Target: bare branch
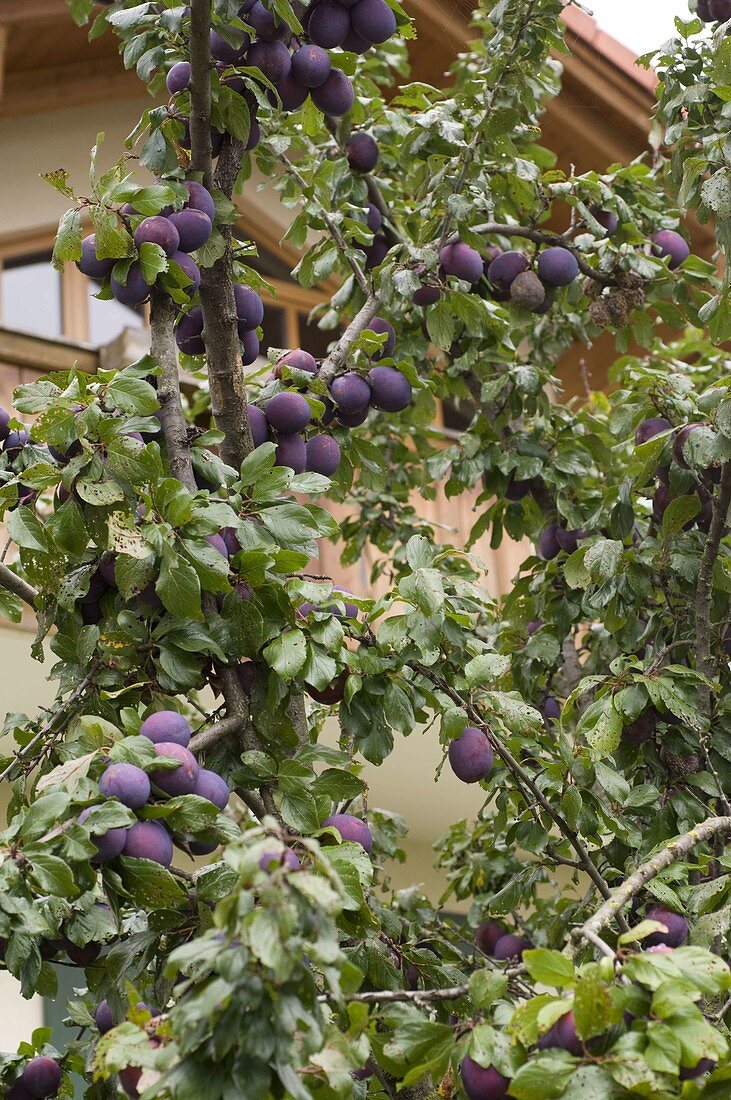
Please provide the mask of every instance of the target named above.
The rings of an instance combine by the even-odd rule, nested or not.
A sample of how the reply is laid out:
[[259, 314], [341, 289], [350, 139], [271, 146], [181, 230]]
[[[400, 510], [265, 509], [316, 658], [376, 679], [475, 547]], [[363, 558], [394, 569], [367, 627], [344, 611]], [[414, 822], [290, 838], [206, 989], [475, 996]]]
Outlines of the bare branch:
[[597, 934], [614, 919], [618, 919], [621, 910], [653, 879], [665, 869], [686, 856], [697, 846], [718, 835], [731, 833], [731, 816], [710, 817], [687, 833], [675, 839], [635, 870], [612, 894], [590, 919], [572, 933], [573, 938], [589, 938], [588, 933]]
[[219, 743], [226, 738], [243, 730], [247, 720], [241, 715], [236, 714], [220, 721], [197, 733], [191, 740], [189, 747], [190, 751], [194, 753], [203, 752]]
[[379, 295], [373, 291], [368, 297], [358, 313], [343, 334], [322, 365], [317, 377], [328, 386], [345, 364], [349, 349], [360, 334], [365, 330], [376, 315], [381, 304]]
[[[380, 1004], [395, 1003], [405, 1003], [426, 1004], [458, 999], [468, 995], [468, 986], [456, 986], [441, 989], [423, 990], [405, 990], [371, 991], [349, 995], [343, 999], [348, 1003]], [[321, 1002], [328, 1002], [331, 998], [327, 995], [322, 995], [317, 999]]]
[[21, 599], [33, 609], [36, 609], [37, 592], [26, 582], [4, 564], [0, 563], [0, 585]]

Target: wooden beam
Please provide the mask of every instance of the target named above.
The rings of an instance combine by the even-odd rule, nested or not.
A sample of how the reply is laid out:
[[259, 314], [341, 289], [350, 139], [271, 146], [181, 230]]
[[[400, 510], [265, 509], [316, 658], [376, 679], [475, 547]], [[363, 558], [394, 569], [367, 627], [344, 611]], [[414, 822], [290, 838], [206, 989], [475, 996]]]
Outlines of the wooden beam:
[[0, 364], [20, 367], [35, 371], [40, 374], [71, 369], [74, 365], [84, 372], [95, 373], [99, 365], [99, 352], [91, 347], [59, 339], [52, 339], [0, 327]]
[[5, 75], [7, 52], [7, 46], [9, 34], [7, 26], [0, 24], [0, 101], [2, 101], [4, 93]]
[[41, 70], [7, 74], [4, 97], [0, 103], [0, 117], [22, 116], [56, 109], [87, 104], [98, 101], [129, 98], [140, 94], [143, 89], [135, 73], [123, 70], [116, 59], [102, 59], [95, 61], [83, 61]]
[[65, 16], [70, 19], [67, 4], [62, 0], [0, 0], [0, 21], [4, 24], [14, 24]]

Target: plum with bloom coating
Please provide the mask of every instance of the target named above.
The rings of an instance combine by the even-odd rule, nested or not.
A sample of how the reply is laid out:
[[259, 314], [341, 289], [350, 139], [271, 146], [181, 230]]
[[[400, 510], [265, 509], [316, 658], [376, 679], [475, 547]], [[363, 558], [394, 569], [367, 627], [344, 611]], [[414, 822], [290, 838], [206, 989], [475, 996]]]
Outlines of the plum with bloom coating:
[[25, 1067], [20, 1080], [32, 1097], [43, 1098], [54, 1095], [59, 1089], [62, 1078], [62, 1072], [58, 1063], [55, 1059], [45, 1056], [40, 1056], [30, 1060]]
[[394, 367], [384, 366], [372, 368], [368, 375], [368, 379], [371, 389], [370, 403], [374, 408], [391, 413], [401, 412], [411, 405], [413, 398], [413, 392], [410, 384], [403, 374]]
[[131, 809], [139, 809], [146, 803], [150, 795], [150, 780], [144, 771], [138, 767], [128, 763], [123, 762], [110, 764], [103, 773], [99, 782], [99, 790], [105, 798], [115, 798]]
[[476, 946], [485, 954], [489, 956], [493, 954], [496, 944], [503, 936], [507, 934], [507, 930], [501, 922], [493, 919], [489, 919], [481, 924], [477, 930], [475, 937]]
[[281, 852], [269, 851], [265, 852], [261, 857], [259, 862], [259, 866], [262, 871], [270, 871], [279, 867], [283, 867], [288, 871], [297, 871], [302, 867], [299, 859], [296, 854], [290, 848], [286, 847]]
[[169, 867], [173, 857], [173, 844], [171, 836], [166, 827], [156, 820], [139, 821], [128, 830], [124, 853], [127, 857], [147, 859], [158, 863], [165, 867]]
[[669, 270], [674, 270], [686, 260], [690, 254], [690, 247], [680, 234], [671, 230], [661, 230], [653, 236], [654, 253], [662, 258], [667, 258]]
[[360, 844], [368, 854], [372, 853], [373, 839], [371, 831], [367, 824], [357, 817], [346, 814], [333, 814], [323, 822], [323, 828], [331, 827], [337, 830], [344, 842], [348, 841]]
[[177, 766], [172, 769], [155, 769], [150, 771], [150, 778], [160, 790], [171, 796], [188, 794], [193, 792], [200, 769], [197, 761], [191, 752], [182, 745], [172, 742], [160, 742], [155, 744], [155, 750], [158, 756], [177, 761]]
[[487, 737], [483, 731], [473, 727], [466, 727], [461, 735], [450, 742], [448, 752], [450, 765], [454, 773], [459, 779], [468, 784], [479, 782], [486, 778], [492, 770], [494, 761], [494, 754]]
[[327, 477], [332, 477], [337, 471], [340, 465], [341, 457], [341, 451], [337, 441], [328, 435], [321, 434], [312, 437], [306, 443], [306, 471], [317, 473]]
[[230, 798], [230, 790], [225, 780], [218, 774], [208, 769], [200, 768], [191, 793], [203, 798], [217, 806], [221, 810], [225, 809]]
[[501, 1074], [492, 1066], [485, 1068], [479, 1065], [468, 1055], [461, 1061], [460, 1072], [463, 1089], [470, 1100], [502, 1100], [506, 1097], [510, 1080]]
[[318, 108], [326, 114], [336, 117], [340, 117], [348, 113], [353, 107], [355, 100], [355, 94], [353, 85], [348, 76], [339, 69], [333, 68], [323, 84], [311, 92], [312, 98]]
[[349, 165], [355, 171], [363, 173], [372, 172], [377, 166], [380, 154], [377, 142], [371, 135], [363, 131], [356, 131], [350, 135], [346, 145], [346, 154]]
[[111, 271], [116, 261], [112, 259], [99, 259], [96, 254], [96, 241], [95, 234], [90, 234], [82, 240], [82, 257], [77, 262], [78, 269], [88, 277], [100, 281], [104, 279]]
[[331, 384], [330, 391], [339, 409], [346, 413], [354, 413], [359, 412], [368, 406], [371, 396], [371, 391], [367, 381], [356, 372], [350, 371], [335, 378]]
[[550, 286], [561, 287], [569, 285], [578, 275], [579, 269], [578, 261], [572, 252], [562, 247], [550, 247], [542, 252], [538, 258], [537, 265], [538, 274], [542, 280]]
[[[126, 829], [121, 827], [113, 827], [101, 833], [91, 833], [91, 839], [97, 850], [97, 854], [91, 860], [96, 863], [107, 862], [117, 857], [123, 850], [126, 838]], [[94, 807], [89, 807], [81, 812], [78, 819], [80, 824], [84, 823]]]
[[474, 283], [483, 276], [484, 269], [482, 257], [476, 250], [461, 242], [444, 246], [439, 255], [441, 268], [446, 275], [450, 275], [470, 283]]
[[306, 398], [298, 393], [289, 391], [279, 393], [273, 396], [267, 403], [264, 410], [269, 425], [276, 431], [286, 435], [290, 435], [300, 432], [310, 423], [311, 417], [310, 406]]
[[184, 716], [174, 710], [161, 710], [149, 715], [143, 722], [140, 728], [140, 735], [147, 737], [154, 743], [175, 743], [187, 748], [192, 735], [190, 724]]

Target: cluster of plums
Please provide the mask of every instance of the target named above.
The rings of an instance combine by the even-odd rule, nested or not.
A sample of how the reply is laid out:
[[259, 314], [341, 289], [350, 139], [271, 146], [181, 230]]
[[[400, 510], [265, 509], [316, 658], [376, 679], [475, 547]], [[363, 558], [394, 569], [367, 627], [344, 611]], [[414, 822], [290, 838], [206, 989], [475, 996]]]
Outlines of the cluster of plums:
[[[243, 365], [253, 364], [259, 355], [260, 343], [257, 331], [264, 318], [264, 304], [258, 293], [245, 285], [236, 283], [234, 287], [234, 298]], [[186, 355], [197, 356], [205, 354], [206, 348], [203, 312], [201, 305], [194, 305], [179, 317], [175, 331], [176, 342], [180, 351]]]
[[[661, 434], [672, 432], [672, 460], [682, 470], [688, 470], [690, 466], [686, 456], [685, 449], [694, 432], [706, 426], [701, 423], [691, 423], [674, 430], [666, 419], [659, 417], [652, 417], [642, 422], [636, 430], [635, 439], [638, 446]], [[674, 498], [670, 480], [671, 465], [659, 466], [656, 472], [658, 485], [652, 499], [652, 513], [656, 523], [661, 524], [666, 510]], [[700, 530], [708, 532], [713, 513], [713, 500], [711, 490], [696, 481], [688, 491], [698, 496], [700, 504], [698, 513], [686, 525], [686, 529], [696, 525]], [[711, 481], [717, 480], [720, 474], [719, 468], [715, 467], [708, 471]]]
[[[689, 930], [686, 918], [661, 904], [652, 904], [645, 910], [644, 919], [655, 921], [665, 927], [645, 937], [642, 948], [649, 953], [667, 953], [687, 943]], [[508, 1094], [510, 1079], [499, 1072], [495, 1066], [483, 1067], [468, 1055], [462, 1061], [460, 1070], [463, 1088], [470, 1100], [503, 1100]], [[477, 947], [483, 954], [501, 961], [521, 959], [523, 951], [531, 947], [530, 940], [507, 933], [505, 927], [498, 921], [492, 919], [484, 922], [477, 930], [475, 941]], [[578, 1036], [573, 1012], [569, 1010], [560, 1017], [536, 1043], [536, 1050], [561, 1049], [577, 1058], [585, 1054], [584, 1044]], [[710, 1060], [703, 1058], [693, 1067], [681, 1068], [680, 1080], [694, 1079], [712, 1070], [714, 1065]], [[632, 1017], [627, 1015], [626, 1022], [631, 1025]]]
[[56, 1095], [61, 1085], [62, 1077], [62, 1071], [60, 1065], [54, 1058], [47, 1056], [38, 1056], [29, 1060], [19, 1078], [4, 1091], [5, 1100], [39, 1100]]
[[[352, 82], [345, 72], [334, 64], [329, 51], [337, 48], [362, 55], [375, 45], [383, 43], [396, 33], [397, 21], [393, 11], [384, 0], [314, 0], [303, 14], [303, 36], [296, 37], [286, 22], [272, 13], [258, 0], [245, 0], [237, 13], [247, 29], [229, 25], [223, 35], [213, 29], [210, 38], [211, 55], [218, 65], [222, 82], [245, 96], [253, 109], [254, 105], [245, 81], [235, 73], [227, 75], [227, 69], [244, 66], [258, 69], [274, 87], [275, 92], [270, 94], [272, 104], [287, 111], [299, 110], [309, 97], [324, 114], [337, 117], [347, 114], [354, 104], [355, 95]], [[171, 96], [188, 90], [191, 79], [190, 62], [183, 60], [175, 63], [167, 73], [166, 84]], [[211, 134], [213, 155], [219, 154], [224, 135], [214, 129]], [[254, 148], [258, 141], [258, 125], [254, 119], [247, 148]], [[189, 128], [182, 144], [189, 146]]]
[[[170, 206], [154, 216], [144, 217], [136, 211], [133, 204], [127, 203], [121, 208], [120, 215], [131, 232], [137, 249], [146, 243], [160, 246], [170, 263], [177, 264], [187, 278], [186, 291], [191, 296], [197, 291], [201, 278], [198, 266], [191, 256], [208, 241], [212, 234], [215, 217], [215, 204], [209, 191], [200, 183], [190, 180], [183, 183], [189, 196], [182, 208], [177, 211]], [[138, 258], [129, 263], [112, 259], [100, 259], [97, 255], [95, 234], [89, 234], [82, 242], [82, 257], [77, 263], [79, 270], [89, 278], [102, 282], [108, 279], [110, 289], [115, 299], [121, 303], [132, 307], [142, 305], [149, 297], [153, 286], [143, 278], [142, 266]], [[127, 273], [114, 274], [115, 264], [123, 263]]]
[[[123, 762], [108, 764], [99, 780], [99, 794], [107, 799], [115, 799], [132, 810], [139, 811], [154, 797], [163, 796], [172, 797], [193, 794], [205, 799], [221, 810], [225, 809], [230, 796], [228, 785], [219, 775], [200, 766], [188, 747], [192, 730], [184, 716], [174, 711], [159, 711], [150, 715], [141, 725], [140, 734], [152, 740], [158, 757], [176, 763], [172, 769], [151, 769], [149, 774], [134, 764]], [[131, 857], [148, 859], [168, 868], [173, 858], [173, 836], [165, 824], [156, 820], [139, 820], [129, 828], [112, 828], [100, 834], [91, 833], [91, 838], [97, 850], [94, 860], [99, 863], [107, 862], [122, 854]], [[218, 845], [184, 839], [192, 855], [210, 854]], [[95, 807], [87, 807], [79, 816], [79, 822], [83, 824]]]
[[[256, 447], [273, 438], [277, 441], [276, 461], [278, 465], [287, 466], [299, 474], [305, 470], [332, 477], [339, 467], [341, 456], [339, 445], [332, 435], [316, 430], [312, 434], [313, 418], [310, 404], [305, 396], [294, 388], [288, 388], [262, 399], [261, 405], [250, 404], [248, 408], [253, 440]], [[333, 424], [338, 427], [352, 428], [363, 424], [372, 409], [392, 413], [401, 412], [411, 404], [413, 397], [412, 386], [397, 368], [386, 365], [375, 365], [365, 375], [351, 370], [336, 376], [329, 385], [329, 395], [325, 399], [325, 412], [316, 428]], [[315, 377], [319, 369], [317, 361], [311, 354], [301, 349], [295, 349], [282, 357], [274, 366], [273, 380], [281, 380], [284, 367]], [[372, 357], [375, 361], [392, 355], [396, 340], [394, 328], [382, 318], [376, 318], [369, 324], [369, 331], [379, 335], [386, 334], [386, 342]], [[285, 384], [292, 387], [296, 384], [291, 378]]]
[[[539, 251], [534, 267], [522, 251], [503, 251], [495, 246], [486, 247], [485, 256], [464, 242], [455, 242], [442, 247], [439, 256], [439, 271], [434, 275], [426, 272], [423, 267], [417, 270], [422, 283], [413, 296], [414, 304], [424, 307], [434, 304], [441, 298], [449, 276], [474, 285], [486, 280], [490, 297], [499, 301], [510, 301], [522, 310], [538, 314], [546, 313], [551, 307], [556, 290], [571, 285], [579, 275], [580, 267], [574, 251], [557, 244]], [[652, 236], [652, 248], [655, 255], [667, 259], [670, 270], [678, 268], [691, 253], [685, 238], [673, 230], [661, 230]], [[593, 217], [609, 236], [616, 232], [620, 220], [613, 212], [594, 207], [590, 209]], [[387, 242], [384, 253], [377, 258], [380, 264], [387, 250]]]

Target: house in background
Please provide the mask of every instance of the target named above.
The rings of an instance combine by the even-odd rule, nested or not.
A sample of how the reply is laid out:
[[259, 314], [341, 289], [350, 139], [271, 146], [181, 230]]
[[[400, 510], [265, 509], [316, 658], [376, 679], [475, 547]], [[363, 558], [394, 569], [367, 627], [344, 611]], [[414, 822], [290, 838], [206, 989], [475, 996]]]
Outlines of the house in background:
[[[49, 263], [56, 222], [66, 203], [40, 179], [40, 174], [64, 166], [79, 187], [87, 177], [89, 151], [100, 131], [106, 132], [102, 162], [111, 162], [149, 100], [136, 76], [124, 71], [111, 33], [88, 44], [85, 29], [74, 27], [63, 0], [0, 0], [0, 404], [10, 406], [14, 387], [36, 375], [77, 365], [88, 372], [134, 359], [146, 345], [146, 315], [113, 302], [96, 302], [93, 285], [71, 265], [60, 274]], [[614, 161], [628, 162], [645, 151], [655, 78], [635, 66], [630, 52], [603, 33], [585, 13], [568, 7], [565, 12], [571, 55], [565, 58], [564, 90], [547, 111], [542, 140], [566, 171], [602, 170]], [[369, 769], [372, 803], [397, 809], [410, 825], [407, 868], [394, 870], [395, 882], [423, 881], [434, 897], [442, 888], [432, 868], [432, 843], [450, 823], [457, 805], [461, 815], [478, 810], [481, 795], [467, 790], [446, 769], [436, 787], [432, 776], [441, 756], [437, 745], [417, 732], [400, 744], [384, 769]], [[277, 300], [266, 307], [265, 346], [304, 346], [321, 357], [328, 339], [307, 321], [310, 309], [326, 295], [301, 289], [289, 276], [298, 256], [280, 242], [287, 223], [273, 191], [248, 186], [237, 232], [259, 245], [261, 270], [277, 288]], [[437, 84], [469, 39], [469, 18], [473, 5], [467, 0], [412, 0], [406, 4], [416, 17], [419, 36], [412, 48], [414, 78]], [[3, 711], [34, 711], [54, 698], [45, 667], [30, 660], [30, 620], [20, 626], [0, 625], [0, 695]], [[43, 1019], [44, 1005], [20, 1003], [14, 984], [0, 976], [3, 1049], [11, 1050]], [[571, 348], [558, 368], [570, 393], [577, 388], [578, 363], [583, 360], [596, 388], [601, 386], [613, 356], [612, 337], [602, 337], [593, 348]], [[506, 591], [523, 555], [521, 548], [508, 546], [495, 553], [486, 543], [476, 549], [488, 566], [488, 581], [494, 593]], [[468, 503], [455, 519], [455, 501], [423, 504], [457, 543], [469, 530], [474, 519]], [[321, 569], [358, 592], [368, 590], [369, 562], [344, 574], [332, 546], [322, 546]], [[707, 230], [698, 230], [697, 249], [709, 253], [712, 246]], [[73, 981], [73, 972], [64, 976], [65, 987]], [[47, 1019], [59, 1013], [50, 1005]]]

